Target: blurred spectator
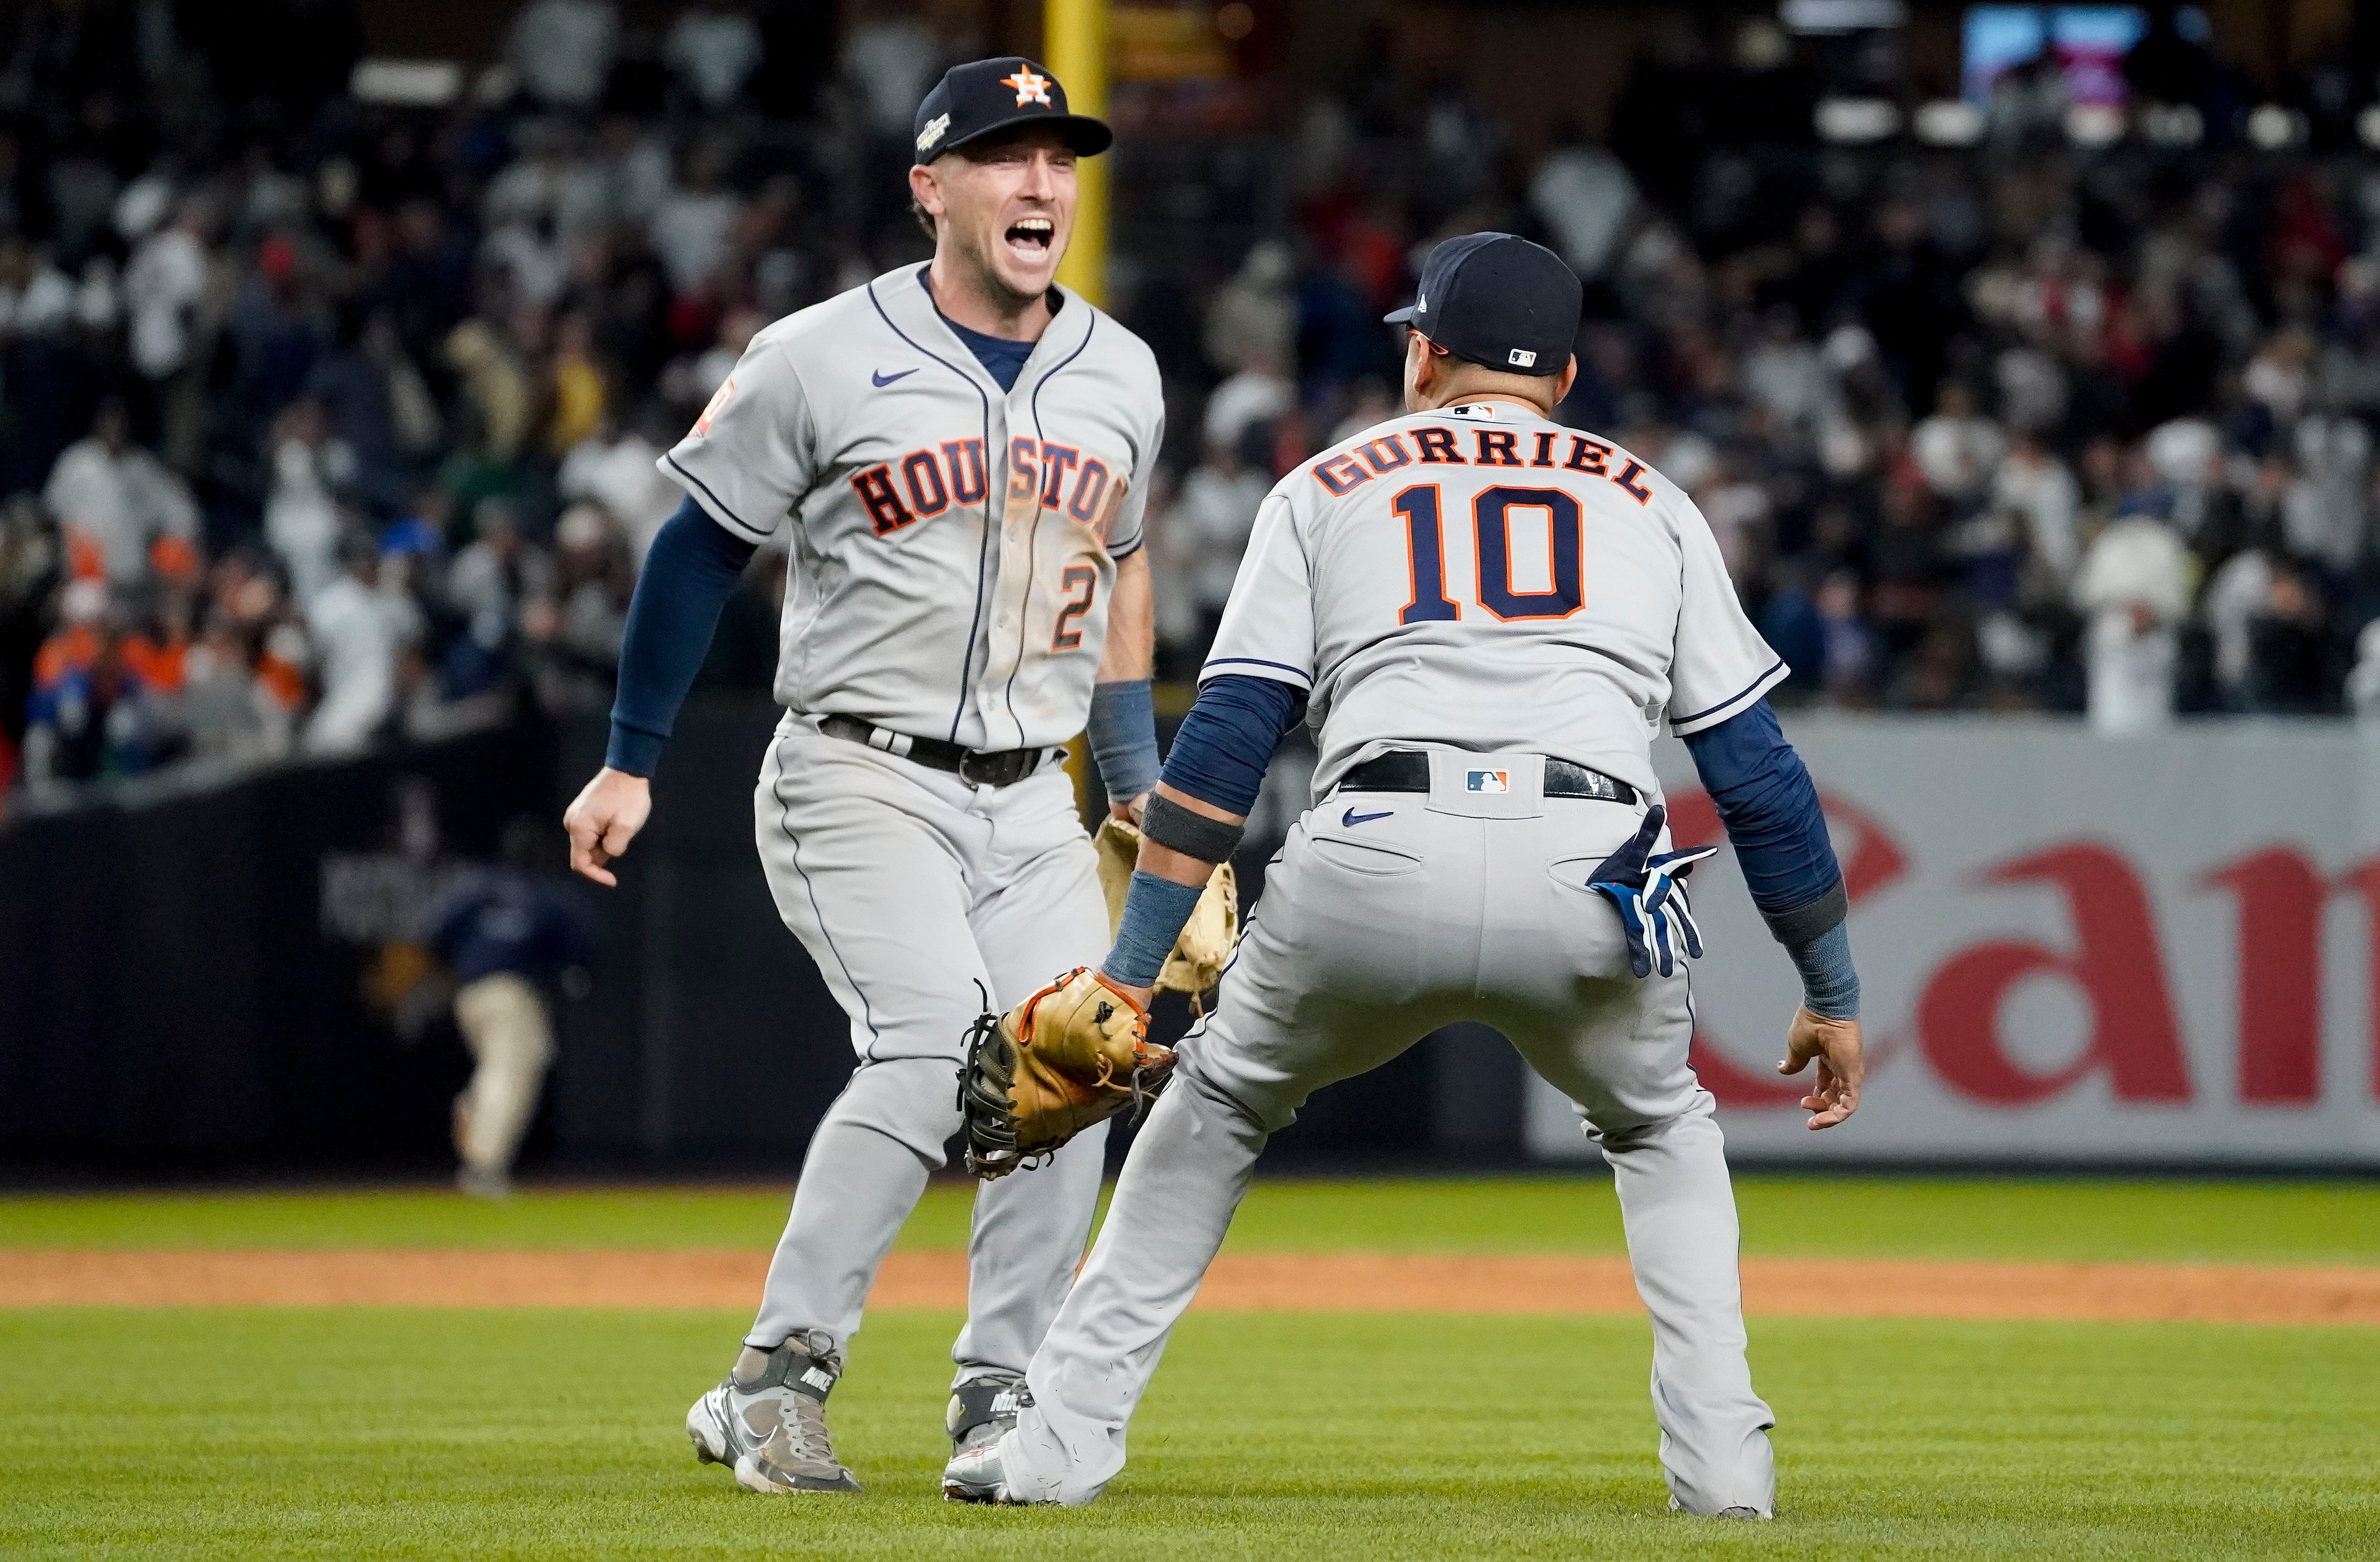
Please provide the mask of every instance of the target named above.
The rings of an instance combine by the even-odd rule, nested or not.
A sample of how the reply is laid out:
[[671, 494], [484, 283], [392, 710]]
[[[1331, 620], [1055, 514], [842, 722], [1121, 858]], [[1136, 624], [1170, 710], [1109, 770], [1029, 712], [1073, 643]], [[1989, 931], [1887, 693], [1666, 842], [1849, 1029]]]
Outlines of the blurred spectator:
[[728, 107], [736, 101], [763, 57], [764, 47], [759, 27], [748, 14], [717, 0], [697, 0], [679, 14], [669, 32], [666, 48], [668, 62], [702, 106], [714, 111]]
[[546, 592], [523, 606], [523, 638], [537, 654], [536, 678], [540, 701], [550, 710], [592, 712], [609, 709], [635, 577], [617, 528], [598, 506], [579, 505], [564, 513], [557, 527], [554, 580]]
[[1252, 246], [1236, 272], [1216, 293], [1207, 311], [1203, 344], [1208, 362], [1220, 372], [1232, 375], [1258, 361], [1277, 366], [1287, 362], [1294, 347], [1296, 329], [1295, 306], [1288, 288], [1294, 273], [1293, 257], [1286, 245], [1275, 240], [1262, 240]]
[[565, 456], [558, 471], [558, 491], [565, 501], [589, 501], [598, 505], [625, 531], [633, 559], [640, 562], [657, 531], [683, 499], [683, 491], [657, 468], [662, 446], [638, 431], [625, 428], [609, 409], [597, 426]]
[[1998, 427], [1977, 414], [1973, 395], [1963, 382], [1953, 381], [1942, 386], [1934, 414], [1917, 424], [1911, 436], [1911, 454], [1935, 493], [1957, 505], [1971, 502], [1986, 487], [2006, 451], [2006, 441]]
[[250, 765], [286, 755], [292, 745], [291, 712], [257, 673], [241, 629], [226, 612], [211, 613], [202, 634], [187, 657], [181, 718], [195, 759]]
[[318, 368], [306, 389], [329, 417], [331, 432], [354, 458], [356, 488], [375, 512], [393, 515], [411, 497], [417, 467], [433, 452], [443, 433], [443, 421], [422, 373], [405, 350], [390, 311], [373, 310], [358, 333]]
[[338, 550], [339, 571], [306, 600], [306, 625], [320, 663], [321, 696], [303, 734], [303, 747], [310, 754], [336, 756], [358, 751], [369, 745], [394, 711], [398, 636], [375, 586], [379, 554], [370, 543], [351, 537]]
[[295, 598], [305, 604], [337, 574], [335, 555], [343, 523], [343, 500], [351, 490], [358, 471], [353, 451], [333, 434], [321, 404], [309, 398], [294, 402], [279, 420], [272, 447], [272, 487], [265, 507], [264, 534], [286, 570]]
[[[1280, 373], [1280, 362], [1266, 349], [1251, 349], [1239, 370], [1219, 384], [1208, 401], [1203, 432], [1208, 447], [1241, 452], [1252, 431], [1267, 432], [1297, 405], [1297, 391]], [[1270, 473], [1270, 460], [1256, 463], [1260, 470]]]
[[2162, 515], [2145, 506], [2126, 511], [2099, 532], [2084, 554], [2075, 589], [2075, 605], [2087, 616], [2088, 714], [2094, 730], [2109, 737], [2156, 730], [2170, 721], [2174, 708], [2178, 626], [2190, 606], [2187, 556], [2179, 537]]
[[197, 510], [179, 481], [150, 453], [131, 443], [128, 417], [121, 401], [111, 398], [101, 406], [89, 436], [66, 448], [50, 474], [42, 498], [63, 530], [70, 575], [128, 584], [153, 568], [161, 575], [185, 579], [196, 569]]
[[909, 7], [896, 0], [875, 0], [866, 18], [847, 35], [842, 56], [843, 72], [856, 87], [868, 128], [873, 135], [905, 144], [909, 139], [917, 104], [931, 87], [941, 65], [933, 35]]
[[674, 291], [682, 296], [698, 294], [717, 270], [725, 254], [729, 234], [740, 212], [740, 201], [723, 186], [724, 156], [716, 145], [703, 145], [686, 155], [677, 185], [662, 199], [651, 220], [648, 238], [660, 257]]
[[59, 784], [109, 775], [137, 774], [148, 768], [164, 737], [165, 721], [160, 700], [125, 654], [125, 639], [101, 580], [87, 579], [72, 581], [62, 593], [60, 628], [42, 647], [35, 663], [23, 752], [25, 783], [38, 791], [55, 789]]
[[1573, 126], [1557, 131], [1557, 146], [1536, 169], [1528, 191], [1531, 207], [1549, 231], [1556, 250], [1585, 281], [1600, 277], [1612, 260], [1636, 203], [1635, 186], [1624, 165], [1607, 150], [1586, 140]]
[[604, 0], [530, 0], [515, 19], [505, 57], [531, 97], [547, 107], [586, 110], [598, 105], [610, 78], [618, 29], [615, 8]]
[[1165, 523], [1178, 555], [1190, 560], [1187, 593], [1200, 618], [1199, 648], [1211, 642], [1258, 511], [1272, 484], [1268, 470], [1252, 469], [1232, 444], [1210, 438], [1200, 464], [1186, 476]]
[[2309, 714], [2319, 707], [2326, 651], [2323, 598], [2307, 569], [2287, 563], [2272, 576], [2262, 608], [2249, 620], [2251, 709], [2266, 714]]

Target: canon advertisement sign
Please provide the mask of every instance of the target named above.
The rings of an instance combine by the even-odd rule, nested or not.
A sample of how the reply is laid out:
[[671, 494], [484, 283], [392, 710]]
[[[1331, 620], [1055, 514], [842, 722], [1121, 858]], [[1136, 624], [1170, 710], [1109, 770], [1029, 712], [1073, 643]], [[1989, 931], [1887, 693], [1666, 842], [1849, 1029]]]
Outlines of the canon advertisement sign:
[[[1695, 1062], [1736, 1153], [1759, 1160], [2380, 1165], [2380, 739], [2343, 724], [2213, 723], [2145, 738], [2107, 739], [2054, 720], [1871, 718], [1798, 720], [1788, 728], [1819, 784], [1846, 876], [1872, 1064], [1864, 1107], [1852, 1126], [1822, 1136], [1804, 1131], [1799, 1088], [1772, 1072], [1799, 985], [1752, 907], [1727, 852], [1697, 872], [1691, 892], [1709, 952], [1693, 970], [1698, 1024]], [[1682, 746], [1664, 742], [1658, 756], [1681, 846], [1724, 838]], [[1592, 1154], [1564, 1102], [1533, 1081], [1527, 1129], [1532, 1153], [1551, 1160]]]

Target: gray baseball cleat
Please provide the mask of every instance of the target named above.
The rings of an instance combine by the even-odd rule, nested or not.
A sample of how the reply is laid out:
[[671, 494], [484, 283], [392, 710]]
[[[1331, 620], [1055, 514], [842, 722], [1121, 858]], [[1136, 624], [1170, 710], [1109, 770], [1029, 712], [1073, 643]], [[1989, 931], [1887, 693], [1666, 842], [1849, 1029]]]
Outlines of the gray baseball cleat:
[[747, 1345], [727, 1379], [699, 1398], [687, 1412], [686, 1429], [699, 1463], [730, 1464], [740, 1485], [761, 1494], [857, 1492], [861, 1485], [834, 1455], [822, 1405], [842, 1370], [842, 1361], [821, 1330], [806, 1336], [798, 1333], [768, 1353]]
[[946, 1467], [942, 1485], [945, 1501], [1003, 1506], [1021, 1506], [1007, 1487], [1000, 1449], [1000, 1433], [994, 1433], [991, 1437], [955, 1453]]
[[1016, 1425], [1020, 1409], [1031, 1401], [1030, 1392], [1020, 1377], [1001, 1376], [972, 1380], [954, 1388], [946, 1411], [946, 1431], [953, 1445], [953, 1456], [995, 1440]]
[[977, 1379], [955, 1387], [946, 1410], [946, 1430], [953, 1443], [953, 1453], [944, 1474], [945, 1500], [991, 1503], [999, 1498], [976, 1489], [981, 1484], [971, 1464], [962, 1468], [962, 1461], [980, 1450], [990, 1450], [1003, 1434], [1016, 1426], [1019, 1410], [1031, 1401], [1030, 1392], [1021, 1378], [1005, 1376]]

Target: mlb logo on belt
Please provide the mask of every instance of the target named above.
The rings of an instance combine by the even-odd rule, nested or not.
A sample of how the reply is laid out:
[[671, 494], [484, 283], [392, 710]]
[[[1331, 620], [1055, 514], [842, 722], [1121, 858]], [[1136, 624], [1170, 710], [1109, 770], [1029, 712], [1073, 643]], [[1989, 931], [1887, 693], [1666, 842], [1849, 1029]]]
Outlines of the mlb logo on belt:
[[1475, 793], [1509, 793], [1509, 772], [1504, 770], [1485, 770], [1476, 769], [1466, 772], [1466, 790]]

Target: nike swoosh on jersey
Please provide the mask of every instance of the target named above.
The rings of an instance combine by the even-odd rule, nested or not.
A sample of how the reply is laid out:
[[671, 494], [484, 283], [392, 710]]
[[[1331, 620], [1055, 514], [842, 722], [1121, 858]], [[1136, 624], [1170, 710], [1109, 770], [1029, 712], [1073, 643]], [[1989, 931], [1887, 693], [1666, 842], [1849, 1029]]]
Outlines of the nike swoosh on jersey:
[[1351, 806], [1342, 814], [1342, 826], [1352, 826], [1390, 816], [1394, 811], [1382, 811], [1359, 814]]
[[880, 372], [872, 372], [871, 378], [873, 384], [878, 388], [882, 388], [918, 371], [914, 368], [890, 374]]

